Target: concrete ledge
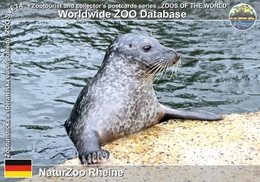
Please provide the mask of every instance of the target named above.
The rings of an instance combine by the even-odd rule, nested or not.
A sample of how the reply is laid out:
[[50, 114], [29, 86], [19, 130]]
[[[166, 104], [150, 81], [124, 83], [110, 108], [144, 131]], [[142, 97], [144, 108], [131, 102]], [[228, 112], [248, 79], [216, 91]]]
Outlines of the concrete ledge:
[[[260, 165], [260, 112], [255, 113], [235, 114], [223, 115], [224, 119], [225, 120], [213, 122], [185, 120], [173, 120], [160, 124], [148, 129], [110, 143], [102, 148], [110, 151], [110, 160], [105, 164], [162, 164], [185, 165], [224, 165], [231, 164], [242, 165], [247, 164], [256, 165]], [[71, 164], [75, 165], [80, 164], [79, 160], [77, 158], [64, 162], [64, 164]]]
[[[78, 158], [74, 158], [52, 168], [45, 167], [46, 170], [65, 171], [69, 169], [85, 172], [85, 176], [83, 177], [46, 176], [39, 177], [39, 174], [33, 176], [33, 178], [22, 181], [37, 181], [41, 182], [46, 181], [230, 181], [259, 181], [260, 171], [260, 112], [256, 113], [234, 114], [224, 115], [224, 120], [216, 122], [197, 121], [187, 120], [172, 120], [168, 122], [160, 124], [146, 130], [118, 140], [106, 145], [102, 148], [110, 151], [110, 160], [104, 164], [84, 166], [80, 165]], [[91, 176], [90, 170], [94, 169], [105, 170], [121, 170], [125, 173], [123, 177], [109, 177]]]

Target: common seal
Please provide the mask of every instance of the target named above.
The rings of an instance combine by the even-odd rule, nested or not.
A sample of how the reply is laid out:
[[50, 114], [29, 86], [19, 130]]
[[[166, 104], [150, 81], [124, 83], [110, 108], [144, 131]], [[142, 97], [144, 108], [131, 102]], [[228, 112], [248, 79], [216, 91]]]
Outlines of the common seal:
[[222, 117], [205, 111], [181, 111], [169, 108], [159, 103], [152, 85], [155, 74], [164, 70], [173, 65], [180, 59], [180, 55], [173, 49], [163, 46], [155, 39], [151, 37], [134, 33], [129, 33], [120, 36], [114, 40], [108, 48], [101, 66], [97, 73], [89, 83], [83, 88], [78, 97], [69, 117], [65, 122], [65, 127], [68, 134], [77, 149], [80, 160], [84, 164], [100, 163], [106, 161], [109, 157], [109, 152], [105, 150], [101, 150], [101, 145], [133, 133], [147, 128], [169, 119], [174, 119], [178, 118], [185, 119], [193, 119], [213, 121], [222, 119]]

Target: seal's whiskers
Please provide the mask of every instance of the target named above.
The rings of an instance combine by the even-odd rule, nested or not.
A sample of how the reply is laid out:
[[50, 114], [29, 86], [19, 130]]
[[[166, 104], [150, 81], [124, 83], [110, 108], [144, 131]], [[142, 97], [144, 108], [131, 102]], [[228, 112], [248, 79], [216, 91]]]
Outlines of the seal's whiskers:
[[182, 63], [181, 59], [181, 57], [174, 65], [172, 69], [172, 72], [170, 78], [171, 79], [173, 75], [174, 72], [176, 76], [178, 71], [178, 70], [181, 66], [181, 61]]
[[[146, 69], [149, 70], [148, 73], [147, 73], [142, 77], [147, 77], [145, 80], [145, 81], [149, 81], [150, 80], [155, 76], [158, 71], [158, 69], [160, 69], [161, 64], [162, 60], [160, 60], [156, 62], [151, 65], [148, 66], [150, 67]], [[151, 68], [152, 66], [152, 70]], [[148, 77], [147, 76], [148, 74]]]
[[160, 63], [155, 71], [153, 76], [155, 76], [155, 75], [163, 70], [163, 65], [161, 64]]
[[160, 72], [162, 72], [158, 80], [157, 78], [157, 81], [159, 81], [165, 73], [168, 66], [170, 65], [169, 62], [166, 62], [162, 65], [161, 66]]

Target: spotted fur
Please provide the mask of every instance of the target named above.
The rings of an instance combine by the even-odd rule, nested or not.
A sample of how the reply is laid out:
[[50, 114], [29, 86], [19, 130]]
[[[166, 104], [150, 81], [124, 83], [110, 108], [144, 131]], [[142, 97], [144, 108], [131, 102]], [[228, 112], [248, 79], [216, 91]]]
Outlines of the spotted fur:
[[85, 86], [79, 95], [69, 117], [65, 123], [65, 127], [69, 136], [73, 142], [79, 153], [79, 157], [83, 164], [88, 164], [104, 162], [109, 158], [109, 152], [105, 150], [101, 150], [101, 145], [133, 133], [155, 125], [164, 119], [165, 114], [169, 118], [173, 117], [169, 114], [174, 114], [175, 110], [165, 109], [165, 106], [160, 105], [155, 94], [152, 84], [154, 75], [159, 72], [174, 64], [180, 59], [180, 55], [173, 49], [163, 46], [154, 38], [147, 36], [133, 33], [129, 33], [121, 36], [114, 40], [108, 48], [100, 69], [90, 82]]

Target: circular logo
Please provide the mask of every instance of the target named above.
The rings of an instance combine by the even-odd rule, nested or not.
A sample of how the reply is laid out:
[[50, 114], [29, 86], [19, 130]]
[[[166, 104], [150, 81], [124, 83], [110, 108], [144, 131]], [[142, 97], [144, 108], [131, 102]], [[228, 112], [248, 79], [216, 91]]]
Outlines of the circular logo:
[[242, 31], [248, 30], [253, 27], [256, 21], [256, 13], [254, 9], [250, 5], [243, 3], [241, 4], [235, 5], [230, 11], [229, 15], [229, 19], [232, 26], [236, 29]]

